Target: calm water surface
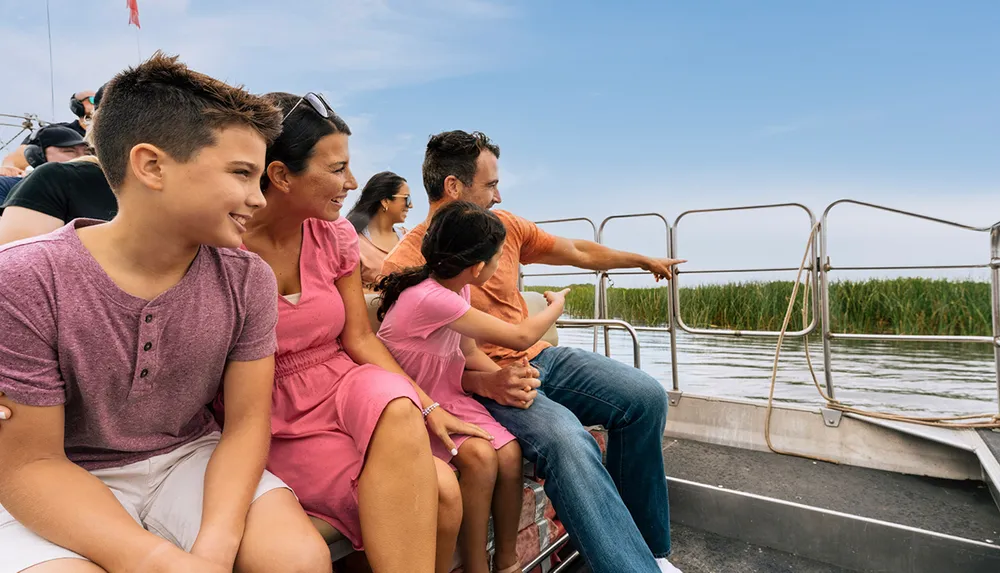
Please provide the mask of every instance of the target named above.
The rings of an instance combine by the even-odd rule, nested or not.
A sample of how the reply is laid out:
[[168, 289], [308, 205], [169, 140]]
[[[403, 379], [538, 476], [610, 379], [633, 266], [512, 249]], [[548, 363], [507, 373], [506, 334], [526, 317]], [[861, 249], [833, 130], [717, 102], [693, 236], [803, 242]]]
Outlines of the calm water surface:
[[[917, 415], [949, 415], [997, 412], [997, 387], [993, 349], [986, 345], [845, 341], [835, 341], [833, 348], [834, 383], [838, 399], [849, 405]], [[680, 333], [677, 338], [680, 389], [691, 393], [766, 401], [776, 341], [772, 339], [697, 336]], [[782, 351], [775, 397], [776, 402], [805, 405], [822, 405], [823, 401], [812, 384], [802, 339], [786, 339]], [[639, 332], [643, 368], [669, 388], [671, 384], [670, 348], [668, 333]], [[588, 349], [593, 349], [593, 330], [560, 328], [560, 344]], [[632, 364], [632, 341], [625, 332], [612, 330], [611, 335], [612, 358]], [[820, 383], [824, 385], [822, 347], [817, 337], [809, 342], [810, 355]], [[598, 350], [603, 353], [603, 339], [601, 335]]]

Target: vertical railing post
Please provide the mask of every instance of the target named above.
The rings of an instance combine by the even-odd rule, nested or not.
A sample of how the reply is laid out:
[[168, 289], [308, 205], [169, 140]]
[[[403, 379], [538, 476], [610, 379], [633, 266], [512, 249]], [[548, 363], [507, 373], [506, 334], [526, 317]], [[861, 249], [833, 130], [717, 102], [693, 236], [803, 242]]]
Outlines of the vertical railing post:
[[[608, 276], [606, 271], [600, 273], [600, 316], [597, 318], [604, 320], [608, 319], [608, 301], [607, 284]], [[603, 330], [604, 349], [606, 357], [611, 357], [610, 340], [610, 328], [604, 325]]]
[[[601, 305], [603, 285], [604, 280], [602, 271], [595, 271], [595, 294], [594, 319], [601, 319]], [[598, 341], [599, 327], [595, 326], [593, 332], [593, 351], [596, 355], [598, 348]], [[594, 235], [594, 243], [601, 243], [601, 234], [596, 225], [592, 223]], [[610, 357], [610, 349], [606, 349], [606, 354]], [[606, 329], [605, 333], [607, 337]]]
[[[595, 320], [600, 318], [600, 303], [601, 293], [600, 282], [601, 284], [600, 271], [595, 274], [595, 280], [594, 284], [595, 288], [594, 301], [594, 310], [593, 317]], [[598, 348], [598, 341], [599, 327], [595, 326], [593, 329], [593, 346], [592, 351], [597, 354]]]
[[998, 411], [1000, 411], [1000, 222], [991, 228], [991, 252], [990, 265], [992, 292], [992, 321], [994, 340], [995, 370], [998, 390]]
[[[678, 357], [676, 338], [677, 332], [677, 323], [675, 316], [678, 306], [675, 298], [677, 290], [675, 287], [679, 276], [675, 273], [668, 285], [668, 320], [670, 343], [672, 384], [673, 390], [679, 391], [679, 380]], [[668, 225], [668, 258], [677, 259], [676, 252], [676, 230], [674, 226]]]
[[[813, 317], [820, 317], [822, 313], [821, 308], [820, 277], [820, 269], [822, 265], [821, 261], [819, 245], [820, 235], [820, 228], [816, 225], [812, 238], [812, 250], [811, 255], [810, 272], [812, 284], [811, 290], [811, 310]], [[803, 304], [809, 303], [809, 301], [804, 300]], [[807, 324], [803, 324], [804, 329]], [[814, 219], [813, 224], [815, 225]]]
[[828, 396], [834, 399], [834, 389], [832, 365], [831, 333], [830, 312], [830, 297], [828, 273], [828, 253], [826, 219], [825, 212], [820, 225], [820, 254], [819, 258], [820, 268], [820, 283], [819, 294], [821, 298], [821, 329], [823, 346], [824, 374]]

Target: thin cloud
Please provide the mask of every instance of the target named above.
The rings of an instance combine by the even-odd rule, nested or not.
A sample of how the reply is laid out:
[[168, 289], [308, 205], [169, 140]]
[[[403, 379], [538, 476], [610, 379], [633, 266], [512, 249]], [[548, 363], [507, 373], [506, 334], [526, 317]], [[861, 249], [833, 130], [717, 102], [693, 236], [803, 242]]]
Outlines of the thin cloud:
[[855, 129], [871, 125], [883, 119], [883, 114], [879, 112], [870, 110], [864, 110], [848, 113], [825, 114], [821, 117], [810, 117], [767, 125], [757, 131], [757, 136], [765, 138], [776, 137], [796, 134], [807, 131], [850, 128]]

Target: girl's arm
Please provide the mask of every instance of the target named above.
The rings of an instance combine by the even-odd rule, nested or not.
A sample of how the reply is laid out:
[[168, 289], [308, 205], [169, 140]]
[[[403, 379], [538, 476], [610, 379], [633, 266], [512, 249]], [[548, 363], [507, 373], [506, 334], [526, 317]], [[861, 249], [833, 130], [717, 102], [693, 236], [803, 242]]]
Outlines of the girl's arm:
[[480, 342], [485, 342], [520, 351], [526, 350], [539, 341], [562, 314], [568, 288], [556, 293], [546, 292], [545, 296], [550, 305], [545, 310], [536, 315], [527, 318], [519, 324], [513, 325], [476, 309], [472, 308], [461, 317], [450, 324], [449, 327], [462, 335]]
[[480, 349], [475, 339], [463, 336], [461, 343], [461, 348], [466, 360], [466, 370], [485, 372], [494, 372], [502, 369]]

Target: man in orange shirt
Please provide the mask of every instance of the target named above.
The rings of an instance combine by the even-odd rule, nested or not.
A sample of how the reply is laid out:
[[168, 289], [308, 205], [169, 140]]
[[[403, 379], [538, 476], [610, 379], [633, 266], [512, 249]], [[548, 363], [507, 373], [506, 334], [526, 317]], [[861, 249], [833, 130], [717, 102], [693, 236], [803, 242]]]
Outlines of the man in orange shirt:
[[[482, 348], [495, 362], [494, 372], [465, 372], [463, 388], [478, 397], [495, 418], [519, 438], [525, 457], [535, 463], [540, 477], [545, 478], [545, 490], [593, 573], [641, 573], [680, 572], [665, 559], [670, 552], [669, 508], [661, 449], [667, 410], [667, 396], [662, 386], [646, 373], [589, 351], [539, 343], [523, 353], [487, 344]], [[638, 268], [651, 272], [658, 280], [671, 278], [671, 266], [685, 261], [652, 258], [608, 248], [593, 242], [552, 236], [520, 216], [497, 210], [508, 232], [497, 271], [484, 286], [472, 288], [472, 306], [511, 323], [520, 323], [527, 315], [527, 307], [518, 290], [519, 264], [565, 265], [594, 270]], [[382, 267], [382, 275], [425, 263], [419, 249], [430, 218], [443, 206], [455, 200], [471, 201], [487, 209], [501, 202], [498, 170], [499, 148], [483, 134], [454, 131], [433, 135], [427, 146], [422, 174], [430, 205], [428, 220], [411, 230], [387, 256]], [[602, 424], [609, 432], [606, 470], [597, 444], [584, 427]]]

